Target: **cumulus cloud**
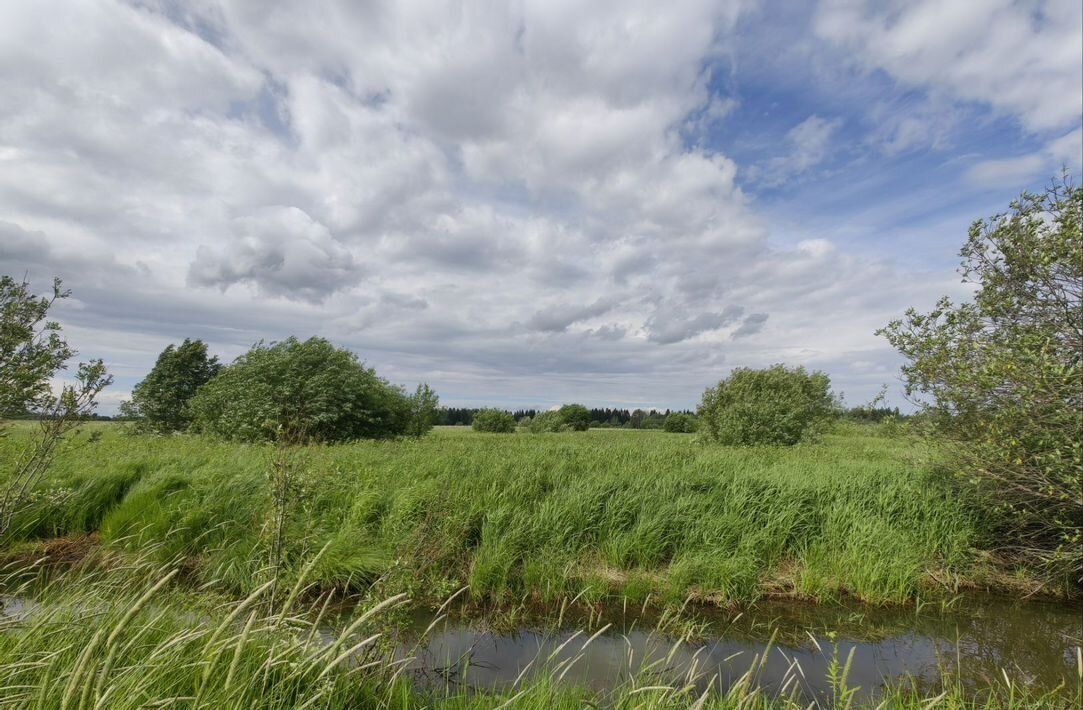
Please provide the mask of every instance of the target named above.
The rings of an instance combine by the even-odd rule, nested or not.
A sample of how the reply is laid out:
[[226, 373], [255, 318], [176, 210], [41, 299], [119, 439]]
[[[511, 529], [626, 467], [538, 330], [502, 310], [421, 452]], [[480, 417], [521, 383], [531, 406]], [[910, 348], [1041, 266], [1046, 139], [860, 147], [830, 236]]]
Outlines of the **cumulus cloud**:
[[354, 284], [360, 279], [361, 270], [348, 249], [335, 240], [328, 229], [297, 208], [267, 208], [233, 221], [232, 232], [225, 239], [225, 247], [219, 248], [201, 245], [189, 269], [188, 282], [193, 285], [217, 287], [224, 290], [237, 283], [248, 283], [256, 286], [262, 293], [319, 302], [336, 291]]

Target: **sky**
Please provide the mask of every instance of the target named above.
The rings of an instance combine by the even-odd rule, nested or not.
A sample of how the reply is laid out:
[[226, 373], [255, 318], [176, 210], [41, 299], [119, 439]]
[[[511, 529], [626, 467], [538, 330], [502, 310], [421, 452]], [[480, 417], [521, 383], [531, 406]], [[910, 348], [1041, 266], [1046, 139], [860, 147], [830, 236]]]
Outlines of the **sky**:
[[979, 0], [760, 2], [748, 0], [448, 2], [75, 1], [52, 4], [10, 0], [0, 4], [0, 273], [27, 277], [39, 293], [58, 275], [73, 294], [54, 311], [81, 359], [103, 358], [116, 378], [101, 407], [111, 414], [168, 344], [200, 337], [227, 363], [257, 341], [318, 335], [350, 349], [387, 379], [409, 387], [428, 381], [449, 406], [543, 407], [574, 401], [594, 406], [687, 408], [733, 368], [786, 363], [825, 371], [850, 405], [866, 402], [887, 384], [890, 403], [904, 407], [897, 356], [875, 331], [910, 307], [929, 308], [941, 294], [964, 300], [970, 292], [954, 270], [970, 222], [1002, 211], [1024, 189], [1039, 189], [1065, 168], [1078, 177], [1083, 161], [1083, 13], [1080, 2]]

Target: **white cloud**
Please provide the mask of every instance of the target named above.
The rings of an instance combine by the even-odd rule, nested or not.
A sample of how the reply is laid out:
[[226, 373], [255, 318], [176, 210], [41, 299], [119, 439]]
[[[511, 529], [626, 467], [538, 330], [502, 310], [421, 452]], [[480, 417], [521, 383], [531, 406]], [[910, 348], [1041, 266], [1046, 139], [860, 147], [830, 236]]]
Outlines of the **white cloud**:
[[1030, 131], [1048, 131], [1078, 124], [1083, 100], [1083, 69], [1079, 49], [1083, 41], [1083, 6], [1074, 0], [1051, 0], [1035, 2], [1015, 2], [1011, 0], [988, 0], [979, 5], [970, 0], [927, 0], [875, 3], [864, 0], [823, 0], [813, 26], [818, 35], [853, 51], [855, 60], [869, 70], [883, 70], [905, 85], [944, 94], [958, 100], [981, 102], [1017, 119]]
[[[686, 0], [660, 7], [654, 2], [463, 4], [317, 2], [301, 5], [256, 2], [120, 3], [87, 0], [46, 15], [30, 1], [0, 5], [0, 177], [0, 271], [64, 276], [79, 298], [59, 311], [85, 356], [106, 356], [129, 388], [169, 341], [201, 336], [228, 359], [259, 339], [320, 334], [355, 349], [394, 381], [430, 380], [447, 401], [538, 403], [539, 398], [686, 406], [733, 364], [835, 363], [845, 382], [848, 359], [894, 362], [871, 331], [905, 306], [931, 300], [945, 281], [942, 274], [909, 275], [814, 240], [789, 249], [771, 242], [764, 219], [735, 181], [740, 166], [699, 139], [726, 126], [737, 102], [710, 89], [710, 65], [746, 3]], [[840, 137], [840, 122], [811, 114], [785, 137], [789, 172], [809, 171], [827, 160]]]

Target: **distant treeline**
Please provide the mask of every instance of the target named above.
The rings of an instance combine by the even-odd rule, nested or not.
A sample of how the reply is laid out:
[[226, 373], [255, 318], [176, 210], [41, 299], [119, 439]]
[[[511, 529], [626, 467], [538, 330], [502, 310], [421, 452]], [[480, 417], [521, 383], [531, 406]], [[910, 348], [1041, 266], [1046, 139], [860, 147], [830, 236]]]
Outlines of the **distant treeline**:
[[[689, 410], [673, 410], [667, 409], [663, 411], [636, 409], [593, 408], [589, 410], [591, 427], [604, 428], [661, 429], [667, 416], [672, 413], [695, 414]], [[436, 423], [439, 425], [468, 426], [472, 424], [474, 415], [482, 408], [467, 408], [445, 407], [438, 410]], [[517, 421], [531, 420], [544, 410], [528, 409], [509, 410]]]

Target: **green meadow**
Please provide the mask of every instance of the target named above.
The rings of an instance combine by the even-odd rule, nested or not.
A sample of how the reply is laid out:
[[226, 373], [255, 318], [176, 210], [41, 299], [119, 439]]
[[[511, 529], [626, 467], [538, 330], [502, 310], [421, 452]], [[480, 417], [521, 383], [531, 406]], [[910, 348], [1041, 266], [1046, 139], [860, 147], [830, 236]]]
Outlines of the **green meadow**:
[[[650, 431], [594, 430], [579, 433], [494, 435], [441, 427], [425, 438], [305, 447], [293, 453], [299, 473], [291, 489], [284, 530], [283, 575], [293, 579], [316, 551], [323, 551], [306, 580], [317, 590], [408, 592], [413, 599], [436, 602], [465, 584], [473, 603], [498, 606], [528, 599], [551, 603], [575, 595], [593, 603], [612, 597], [660, 605], [691, 601], [728, 607], [746, 605], [766, 595], [826, 600], [846, 596], [874, 604], [902, 603], [932, 595], [951, 595], [963, 586], [997, 585], [983, 550], [983, 516], [912, 440], [875, 425], [842, 425], [819, 443], [780, 448], [704, 446], [693, 436]], [[129, 434], [121, 424], [97, 424], [67, 445], [14, 523], [14, 555], [32, 555], [37, 541], [91, 535], [104, 549], [132, 552], [151, 550], [159, 561], [184, 560], [190, 574], [242, 596], [266, 580], [271, 494], [266, 475], [277, 452], [271, 445], [225, 443], [182, 435], [159, 437]], [[2, 445], [13, 456], [29, 429], [17, 427]]]

